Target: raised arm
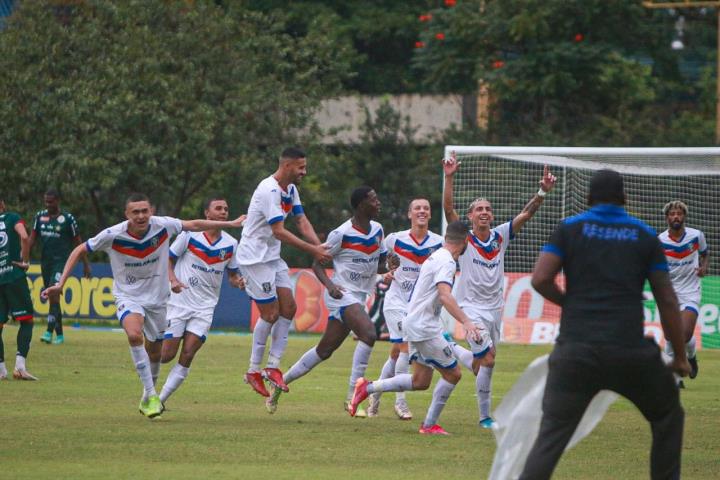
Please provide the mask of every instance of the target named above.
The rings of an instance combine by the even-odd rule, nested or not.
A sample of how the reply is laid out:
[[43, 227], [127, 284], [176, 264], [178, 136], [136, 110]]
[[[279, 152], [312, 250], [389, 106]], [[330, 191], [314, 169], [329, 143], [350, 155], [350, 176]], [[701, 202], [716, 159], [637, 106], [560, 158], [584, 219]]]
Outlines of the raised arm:
[[546, 252], [541, 252], [537, 261], [532, 275], [531, 282], [533, 288], [545, 298], [558, 305], [562, 306], [566, 294], [556, 284], [555, 279], [562, 267], [562, 258], [554, 253]]
[[454, 202], [453, 198], [454, 188], [454, 176], [458, 169], [461, 162], [457, 161], [455, 152], [452, 152], [450, 157], [443, 160], [444, 181], [443, 202], [443, 209], [446, 221], [448, 223], [459, 220], [459, 216], [457, 212], [454, 208]]
[[539, 183], [540, 184], [540, 188], [537, 193], [533, 196], [520, 213], [513, 219], [512, 226], [513, 233], [517, 233], [527, 221], [531, 219], [543, 203], [545, 195], [551, 191], [555, 184], [557, 179], [549, 170], [548, 166], [544, 165], [543, 176]]
[[318, 246], [301, 239], [285, 228], [284, 221], [281, 220], [271, 224], [272, 231], [274, 236], [283, 243], [285, 243], [308, 253], [312, 255], [315, 260], [321, 262], [330, 262], [332, 257], [323, 246], [319, 245], [319, 240], [316, 235], [315, 237], [318, 241]]
[[649, 274], [648, 278], [656, 303], [660, 316], [662, 326], [666, 340], [671, 342], [674, 352], [673, 360], [671, 367], [675, 372], [682, 376], [687, 376], [690, 371], [690, 366], [687, 359], [682, 331], [681, 317], [679, 309], [678, 301], [667, 271], [663, 270], [654, 270]]

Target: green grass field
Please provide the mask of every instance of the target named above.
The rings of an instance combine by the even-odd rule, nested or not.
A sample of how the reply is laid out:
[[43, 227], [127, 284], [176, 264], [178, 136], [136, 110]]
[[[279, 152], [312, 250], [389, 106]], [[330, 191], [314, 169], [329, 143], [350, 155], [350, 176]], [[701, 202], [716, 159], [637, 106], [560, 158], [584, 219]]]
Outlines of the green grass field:
[[[496, 449], [492, 432], [478, 429], [476, 403], [469, 374], [460, 382], [441, 418], [441, 424], [453, 435], [441, 438], [420, 436], [416, 431], [430, 401], [430, 392], [408, 393], [408, 400], [416, 417], [408, 423], [397, 420], [392, 410], [392, 396], [386, 396], [378, 419], [351, 419], [342, 409], [354, 345], [350, 339], [334, 356], [305, 377], [291, 385], [291, 393], [282, 397], [277, 414], [267, 415], [261, 398], [241, 382], [249, 354], [250, 336], [211, 336], [197, 357], [186, 382], [169, 401], [162, 419], [148, 420], [137, 412], [141, 386], [130, 360], [125, 336], [121, 333], [67, 329], [65, 346], [49, 346], [39, 343], [41, 329], [36, 329], [27, 368], [40, 378], [40, 382], [0, 381], [3, 411], [0, 427], [0, 478], [201, 478], [352, 479], [382, 478], [443, 479], [486, 478]], [[614, 405], [594, 433], [562, 458], [554, 478], [632, 479], [648, 477], [650, 433], [648, 424], [631, 404], [622, 400]], [[720, 469], [720, 351], [700, 352], [700, 375], [681, 393], [687, 416], [683, 457], [683, 478], [702, 479], [716, 478]], [[494, 378], [493, 402], [496, 406], [529, 362], [550, 348], [502, 345]], [[284, 369], [317, 341], [318, 337], [291, 336]], [[370, 378], [377, 376], [390, 345], [378, 342], [367, 373]], [[3, 335], [8, 368], [13, 366], [16, 328], [8, 324]], [[160, 375], [162, 383], [171, 365], [165, 365]]]

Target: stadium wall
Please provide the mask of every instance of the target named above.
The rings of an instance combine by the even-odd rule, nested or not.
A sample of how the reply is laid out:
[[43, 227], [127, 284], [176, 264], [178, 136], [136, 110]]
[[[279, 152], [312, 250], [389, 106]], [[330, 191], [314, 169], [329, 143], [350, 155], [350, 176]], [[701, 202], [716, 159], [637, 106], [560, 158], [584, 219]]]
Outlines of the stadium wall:
[[[530, 273], [505, 273], [505, 305], [503, 315], [503, 340], [508, 343], [531, 344], [545, 344], [553, 342], [558, 332], [560, 311], [558, 307], [546, 301], [530, 286]], [[74, 276], [67, 281], [63, 306], [66, 317], [87, 320], [115, 321], [115, 307], [112, 292], [112, 277], [109, 264], [93, 263], [93, 277], [89, 279], [82, 278], [80, 265], [74, 270]], [[290, 276], [295, 291], [297, 310], [294, 326], [296, 332], [320, 333], [325, 329], [328, 313], [323, 301], [324, 288], [310, 269], [290, 269]], [[244, 291], [232, 288], [226, 278], [222, 287], [220, 301], [215, 312], [213, 328], [247, 330], [253, 327], [259, 316], [257, 309]], [[703, 277], [703, 294], [696, 331], [696, 335], [702, 348], [720, 348], [720, 296], [715, 292], [720, 292], [720, 276]], [[39, 264], [33, 264], [28, 273], [30, 287], [36, 314], [43, 317], [48, 311], [48, 304], [40, 298], [42, 283]], [[645, 316], [646, 332], [655, 336], [659, 343], [664, 343], [658, 312], [648, 287], [646, 291]], [[446, 313], [444, 319], [447, 329], [460, 338], [461, 330]]]

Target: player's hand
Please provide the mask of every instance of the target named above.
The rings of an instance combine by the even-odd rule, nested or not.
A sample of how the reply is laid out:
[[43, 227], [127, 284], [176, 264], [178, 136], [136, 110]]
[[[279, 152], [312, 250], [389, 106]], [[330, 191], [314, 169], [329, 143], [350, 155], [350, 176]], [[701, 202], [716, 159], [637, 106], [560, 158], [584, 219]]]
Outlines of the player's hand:
[[700, 266], [695, 269], [695, 271], [697, 276], [700, 277], [704, 277], [707, 273], [707, 268], [703, 266]]
[[172, 292], [177, 294], [181, 293], [183, 289], [187, 289], [188, 287], [180, 281], [178, 280], [171, 280], [171, 290]]
[[382, 282], [386, 284], [386, 285], [390, 285], [394, 279], [394, 277], [395, 269], [389, 271], [382, 275]]
[[27, 271], [28, 270], [30, 265], [29, 264], [28, 262], [20, 261], [12, 261], [12, 264], [17, 267], [23, 270], [23, 271]]
[[247, 217], [247, 215], [240, 215], [240, 216], [230, 222], [232, 228], [241, 228], [243, 225]]
[[443, 158], [443, 170], [445, 176], [453, 176], [458, 169], [461, 162], [458, 162], [456, 156], [456, 152], [452, 151], [449, 158]]
[[314, 259], [318, 261], [322, 265], [329, 265], [332, 261], [333, 257], [328, 252], [330, 247], [326, 243], [319, 245], [315, 245], [313, 249], [314, 250], [312, 254]]
[[389, 254], [387, 258], [387, 264], [388, 270], [393, 271], [399, 267], [400, 265], [400, 260], [398, 255], [393, 254]]
[[553, 188], [558, 178], [549, 171], [549, 167], [545, 164], [543, 172], [543, 176], [539, 183], [542, 190], [546, 192], [550, 192]]
[[90, 264], [84, 264], [83, 273], [84, 277], [89, 279], [90, 278], [92, 277], [92, 273], [91, 269]]
[[62, 289], [63, 287], [59, 284], [55, 284], [53, 285], [48, 287], [43, 290], [40, 295], [43, 300], [47, 300], [48, 298], [52, 296], [59, 295], [62, 293]]
[[476, 325], [470, 322], [468, 322], [463, 324], [465, 332], [466, 339], [471, 340], [476, 343], [480, 343], [482, 336], [482, 332], [480, 328]]
[[682, 377], [685, 377], [689, 375], [691, 368], [687, 358], [682, 361], [679, 360], [677, 356], [674, 356], [671, 365], [670, 363], [670, 368], [677, 374]]
[[343, 297], [343, 293], [344, 289], [334, 284], [333, 283], [329, 289], [328, 287], [328, 292], [331, 297], [335, 299], [340, 299]]
[[238, 274], [233, 274], [235, 275], [230, 275], [228, 279], [231, 286], [235, 288], [242, 289], [244, 290], [246, 288], [246, 284], [245, 280], [243, 276]]

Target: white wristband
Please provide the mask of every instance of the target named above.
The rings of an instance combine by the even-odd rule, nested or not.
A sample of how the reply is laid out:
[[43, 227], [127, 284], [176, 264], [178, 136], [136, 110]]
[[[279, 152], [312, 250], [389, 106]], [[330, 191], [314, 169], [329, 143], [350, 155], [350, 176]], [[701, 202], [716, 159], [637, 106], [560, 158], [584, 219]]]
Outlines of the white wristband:
[[541, 187], [536, 194], [540, 197], [544, 197], [546, 196], [548, 192], [544, 191]]

